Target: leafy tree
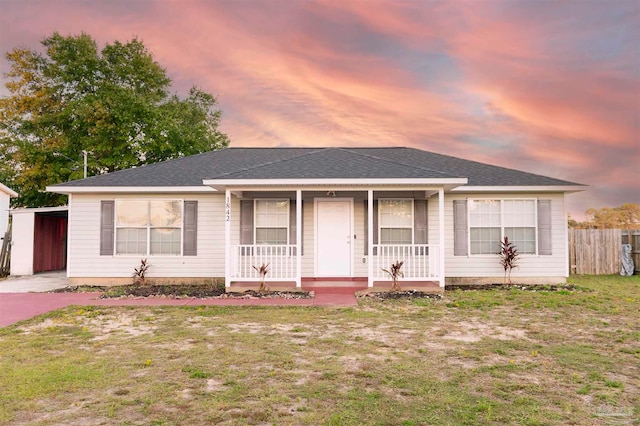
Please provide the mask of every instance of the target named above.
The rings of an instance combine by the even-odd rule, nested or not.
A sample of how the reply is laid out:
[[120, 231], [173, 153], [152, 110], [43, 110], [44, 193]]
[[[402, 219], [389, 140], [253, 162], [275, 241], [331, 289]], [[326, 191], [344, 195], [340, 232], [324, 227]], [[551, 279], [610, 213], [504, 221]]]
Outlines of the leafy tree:
[[117, 41], [107, 45], [100, 51], [95, 41], [89, 35], [65, 36], [55, 33], [42, 41], [45, 54], [27, 48], [16, 48], [5, 55], [11, 65], [6, 85], [11, 95], [0, 99], [0, 176], [22, 195], [15, 203], [21, 206], [59, 205], [66, 201], [66, 196], [44, 192], [45, 186], [83, 177], [81, 150], [88, 151], [89, 176], [217, 149], [228, 145], [228, 137], [218, 130], [221, 114], [214, 96], [194, 86], [184, 100], [169, 92], [171, 80], [140, 40], [134, 39], [125, 43]]
[[591, 208], [585, 211], [585, 222], [578, 222], [569, 217], [569, 226], [575, 228], [619, 229], [640, 229], [640, 205], [636, 203], [625, 203], [618, 207], [604, 207], [599, 209]]

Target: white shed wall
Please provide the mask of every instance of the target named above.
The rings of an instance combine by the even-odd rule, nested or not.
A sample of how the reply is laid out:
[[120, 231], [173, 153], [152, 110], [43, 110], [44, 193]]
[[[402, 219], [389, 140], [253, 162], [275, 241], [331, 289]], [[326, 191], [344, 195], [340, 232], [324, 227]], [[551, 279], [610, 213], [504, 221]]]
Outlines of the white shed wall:
[[35, 220], [34, 212], [21, 212], [19, 213], [13, 212], [13, 220], [11, 257], [10, 274], [15, 276], [22, 275], [33, 275], [34, 238]]
[[9, 210], [10, 202], [10, 196], [4, 192], [0, 191], [0, 238], [4, 237], [4, 235], [8, 227]]

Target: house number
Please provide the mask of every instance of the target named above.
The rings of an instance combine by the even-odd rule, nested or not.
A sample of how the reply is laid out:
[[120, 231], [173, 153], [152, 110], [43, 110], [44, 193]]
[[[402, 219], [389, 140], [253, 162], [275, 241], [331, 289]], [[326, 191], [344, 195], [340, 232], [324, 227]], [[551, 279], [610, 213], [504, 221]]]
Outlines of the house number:
[[225, 203], [225, 221], [229, 222], [230, 220], [230, 212], [231, 206], [230, 197], [227, 197]]

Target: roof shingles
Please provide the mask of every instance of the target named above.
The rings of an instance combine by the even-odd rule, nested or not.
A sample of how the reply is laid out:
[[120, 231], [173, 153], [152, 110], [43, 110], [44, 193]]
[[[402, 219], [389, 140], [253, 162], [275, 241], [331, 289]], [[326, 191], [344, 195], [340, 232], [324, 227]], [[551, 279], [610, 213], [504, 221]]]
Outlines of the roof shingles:
[[462, 159], [411, 148], [227, 148], [219, 150], [143, 166], [59, 184], [53, 187], [166, 187], [201, 186], [203, 179], [241, 180], [246, 179], [397, 179], [404, 178], [427, 179], [468, 178], [468, 186], [574, 186], [579, 184], [553, 178]]

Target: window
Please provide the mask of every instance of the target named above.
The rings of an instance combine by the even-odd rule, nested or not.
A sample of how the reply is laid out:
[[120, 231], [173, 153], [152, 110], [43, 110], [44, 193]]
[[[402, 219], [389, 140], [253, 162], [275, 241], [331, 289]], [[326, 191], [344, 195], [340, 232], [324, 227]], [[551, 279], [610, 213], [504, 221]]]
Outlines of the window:
[[469, 226], [470, 254], [497, 254], [500, 249], [500, 242], [504, 235], [508, 237], [521, 254], [536, 254], [536, 237], [537, 233], [536, 224], [536, 200], [521, 200], [516, 199], [512, 200], [469, 200]]
[[255, 238], [254, 240], [256, 244], [273, 245], [284, 245], [288, 244], [289, 230], [289, 200], [261, 200], [257, 199], [255, 202]]
[[379, 238], [380, 244], [413, 244], [413, 200], [393, 199], [380, 199], [378, 203], [379, 217]]
[[116, 200], [116, 254], [155, 255], [180, 255], [182, 247], [182, 202], [178, 200], [153, 200], [149, 201], [131, 200]]

